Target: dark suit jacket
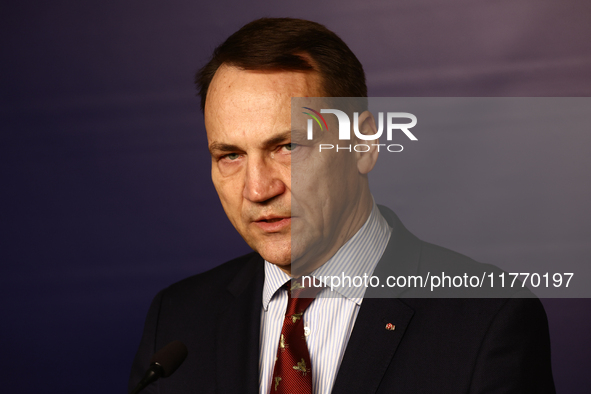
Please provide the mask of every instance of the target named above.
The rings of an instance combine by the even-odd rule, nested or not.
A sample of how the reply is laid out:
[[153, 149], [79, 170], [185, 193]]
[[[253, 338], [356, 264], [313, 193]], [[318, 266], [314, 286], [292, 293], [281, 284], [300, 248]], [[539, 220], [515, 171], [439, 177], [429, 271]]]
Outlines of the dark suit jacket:
[[[387, 298], [364, 298], [332, 392], [339, 393], [554, 393], [550, 359], [550, 349], [547, 319], [542, 305], [537, 298], [514, 298], [532, 295], [516, 289], [503, 290], [502, 298], [423, 298], [420, 289], [385, 289]], [[253, 253], [228, 262], [214, 269], [179, 282], [162, 291], [155, 297], [147, 316], [144, 333], [132, 369], [130, 387], [135, 386], [146, 369], [154, 352], [171, 341], [180, 340], [188, 346], [189, 354], [183, 365], [170, 377], [159, 381], [145, 389], [145, 393], [258, 393], [258, 375], [260, 317], [264, 277], [263, 258]], [[393, 212], [381, 206], [381, 212], [393, 228], [392, 238], [375, 272], [375, 276], [422, 274], [444, 270], [448, 273], [477, 272], [502, 272], [495, 267], [477, 263], [462, 255], [419, 240], [406, 229]], [[459, 289], [449, 297], [462, 297], [464, 289]], [[386, 323], [395, 324], [395, 330], [385, 330]], [[370, 287], [368, 297], [375, 290]]]

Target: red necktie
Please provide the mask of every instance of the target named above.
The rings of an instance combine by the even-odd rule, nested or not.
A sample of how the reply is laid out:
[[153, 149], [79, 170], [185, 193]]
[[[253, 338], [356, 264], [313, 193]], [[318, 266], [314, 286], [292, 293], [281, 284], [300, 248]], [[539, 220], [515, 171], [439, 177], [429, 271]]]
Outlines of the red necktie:
[[[289, 296], [283, 327], [281, 333], [273, 375], [271, 389], [271, 394], [312, 394], [312, 379], [310, 358], [304, 334], [303, 314], [315, 298], [297, 298], [304, 289], [298, 281], [291, 281], [284, 284], [287, 288]], [[306, 296], [313, 297], [323, 288], [311, 288], [306, 291]]]

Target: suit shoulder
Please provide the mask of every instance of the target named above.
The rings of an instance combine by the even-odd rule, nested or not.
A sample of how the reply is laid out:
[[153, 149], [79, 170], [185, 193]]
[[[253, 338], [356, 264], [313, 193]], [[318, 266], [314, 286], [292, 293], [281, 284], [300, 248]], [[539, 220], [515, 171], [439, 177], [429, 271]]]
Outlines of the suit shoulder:
[[504, 271], [494, 265], [479, 262], [461, 253], [424, 241], [420, 241], [421, 245], [421, 251], [420, 270], [437, 270], [446, 269], [453, 273], [457, 272], [468, 273], [488, 271], [489, 272], [500, 273]]
[[420, 240], [420, 259], [418, 270], [421, 275], [428, 275], [435, 276], [435, 283], [441, 283], [442, 287], [438, 289], [439, 296], [477, 298], [535, 298], [535, 296], [527, 287], [523, 287], [520, 281], [511, 286], [502, 285], [499, 277], [508, 275], [505, 271], [495, 265], [479, 262], [465, 255], [443, 247], [426, 242]]

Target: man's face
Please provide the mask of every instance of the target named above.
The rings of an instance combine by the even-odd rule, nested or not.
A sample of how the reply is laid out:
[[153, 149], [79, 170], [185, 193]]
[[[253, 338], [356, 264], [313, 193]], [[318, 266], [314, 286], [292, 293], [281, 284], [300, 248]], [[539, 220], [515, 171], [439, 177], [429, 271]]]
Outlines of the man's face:
[[[316, 72], [260, 71], [248, 71], [223, 65], [216, 73], [209, 87], [204, 113], [209, 147], [212, 158], [212, 179], [228, 218], [247, 243], [267, 260], [289, 273], [291, 261], [307, 256], [317, 260], [330, 257], [351, 235], [342, 234], [351, 228], [356, 212], [348, 210], [353, 201], [358, 203], [360, 197], [354, 181], [338, 175], [342, 173], [358, 174], [354, 156], [346, 153], [317, 152], [317, 146], [298, 140], [303, 145], [292, 145], [291, 97], [322, 97], [321, 80]], [[294, 177], [294, 186], [296, 190], [292, 190], [292, 159], [298, 173]]]

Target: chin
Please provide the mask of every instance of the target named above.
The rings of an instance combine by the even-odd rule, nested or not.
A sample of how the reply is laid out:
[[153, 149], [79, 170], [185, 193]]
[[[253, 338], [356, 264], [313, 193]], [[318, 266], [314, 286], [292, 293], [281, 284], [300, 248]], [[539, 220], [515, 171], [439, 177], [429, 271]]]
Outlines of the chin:
[[294, 262], [310, 254], [310, 250], [311, 251], [315, 250], [318, 246], [318, 242], [314, 242], [320, 239], [320, 237], [314, 239], [313, 233], [301, 233], [294, 236], [292, 232], [291, 243], [291, 261]]
[[265, 251], [261, 252], [259, 252], [264, 259], [272, 263], [281, 267], [286, 267], [290, 265], [291, 265], [291, 254], [289, 253], [286, 255], [278, 253], [268, 252], [270, 253], [265, 253]]
[[288, 268], [291, 264], [291, 244], [290, 240], [285, 242], [275, 243], [266, 243], [262, 247], [254, 248], [264, 259], [282, 268]]

